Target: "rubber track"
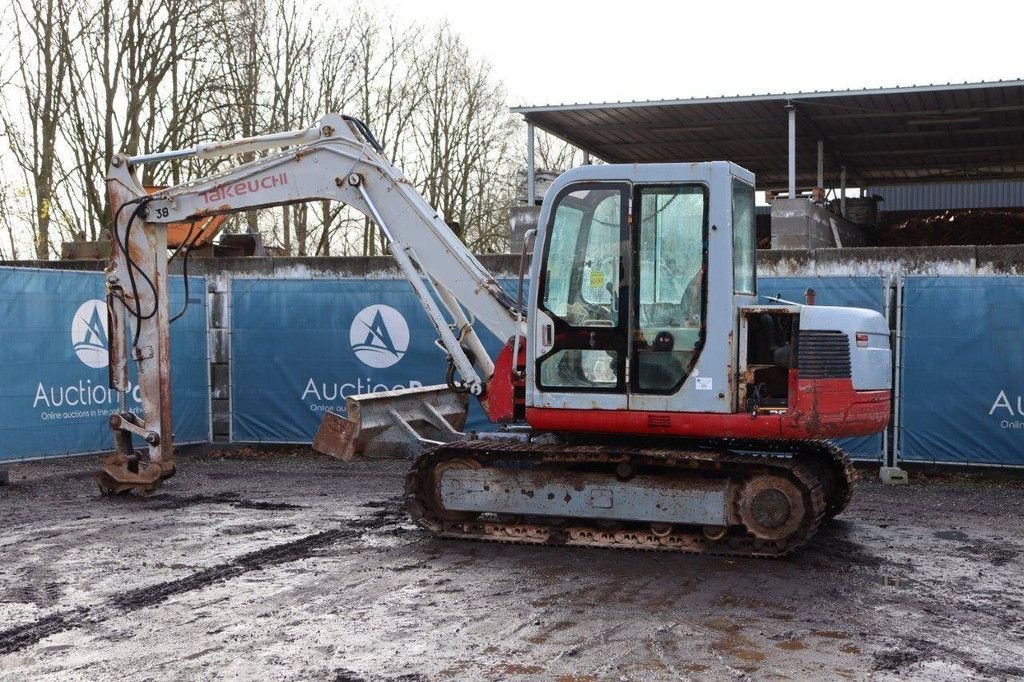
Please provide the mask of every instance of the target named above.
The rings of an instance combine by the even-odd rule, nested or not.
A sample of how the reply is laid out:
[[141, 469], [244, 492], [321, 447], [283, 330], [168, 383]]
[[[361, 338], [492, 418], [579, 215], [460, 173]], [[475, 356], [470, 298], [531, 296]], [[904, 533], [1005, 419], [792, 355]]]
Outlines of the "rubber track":
[[[407, 510], [415, 523], [441, 537], [528, 544], [541, 544], [688, 552], [740, 556], [773, 557], [785, 555], [805, 543], [825, 520], [843, 511], [852, 494], [853, 470], [843, 450], [825, 441], [776, 441], [708, 440], [686, 450], [596, 445], [542, 445], [509, 441], [478, 439], [445, 444], [423, 452], [407, 473], [405, 499]], [[440, 518], [433, 510], [432, 469], [444, 461], [462, 457], [471, 457], [486, 465], [488, 461], [519, 459], [535, 462], [575, 464], [586, 463], [614, 464], [622, 461], [688, 470], [733, 471], [739, 477], [771, 472], [787, 476], [802, 489], [808, 514], [804, 523], [791, 536], [779, 541], [762, 540], [746, 534], [731, 533], [718, 541], [708, 540], [701, 531], [678, 528], [663, 538], [643, 529], [611, 529], [587, 524], [588, 520], [576, 518], [560, 523], [532, 517], [530, 521], [482, 520], [453, 521]], [[831, 480], [833, 490], [826, 500], [825, 484]]]

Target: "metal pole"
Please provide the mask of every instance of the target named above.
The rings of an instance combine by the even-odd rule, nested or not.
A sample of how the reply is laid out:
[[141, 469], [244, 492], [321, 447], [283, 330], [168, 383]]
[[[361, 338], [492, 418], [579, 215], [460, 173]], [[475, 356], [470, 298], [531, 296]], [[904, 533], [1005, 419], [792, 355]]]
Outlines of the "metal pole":
[[791, 199], [796, 197], [796, 125], [795, 108], [791, 103], [786, 105], [788, 112], [788, 195]]
[[894, 362], [895, 368], [893, 386], [894, 393], [893, 430], [893, 442], [890, 454], [891, 460], [885, 465], [893, 468], [897, 467], [902, 445], [902, 363], [904, 288], [905, 278], [901, 275], [896, 279], [895, 294], [896, 306]]
[[841, 187], [840, 192], [840, 214], [845, 218], [846, 202], [846, 186], [847, 180], [846, 167], [844, 164], [841, 168], [841, 174], [840, 183]]
[[[893, 307], [893, 301], [895, 281], [894, 275], [890, 274], [883, 282], [882, 287], [883, 298], [884, 302], [883, 307], [883, 314], [885, 318], [887, 326], [889, 326], [892, 332], [891, 337], [894, 341], [896, 334]], [[882, 457], [882, 466], [886, 467], [890, 466], [890, 428], [887, 428], [882, 434], [883, 438]], [[894, 362], [893, 373], [895, 373], [895, 364]]]
[[824, 141], [818, 138], [817, 147], [817, 187], [822, 188], [824, 187]]
[[536, 202], [534, 145], [535, 139], [534, 127], [532, 123], [527, 123], [527, 201], [530, 206], [534, 206]]
[[583, 165], [587, 166], [591, 165], [591, 157], [589, 152], [584, 151], [583, 156]]

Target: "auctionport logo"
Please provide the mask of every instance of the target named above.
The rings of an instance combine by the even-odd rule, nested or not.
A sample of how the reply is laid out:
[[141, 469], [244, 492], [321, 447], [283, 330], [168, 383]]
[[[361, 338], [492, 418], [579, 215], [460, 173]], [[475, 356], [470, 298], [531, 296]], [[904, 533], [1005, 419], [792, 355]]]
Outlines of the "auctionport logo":
[[103, 300], [93, 299], [85, 302], [78, 308], [73, 317], [71, 327], [71, 338], [74, 350], [79, 360], [88, 367], [96, 369], [105, 368], [108, 364], [108, 325], [106, 304]]
[[367, 366], [379, 369], [390, 367], [399, 362], [408, 349], [410, 334], [408, 326], [403, 316], [395, 309], [387, 305], [377, 304], [366, 307], [355, 316], [350, 328], [350, 344], [357, 358]]

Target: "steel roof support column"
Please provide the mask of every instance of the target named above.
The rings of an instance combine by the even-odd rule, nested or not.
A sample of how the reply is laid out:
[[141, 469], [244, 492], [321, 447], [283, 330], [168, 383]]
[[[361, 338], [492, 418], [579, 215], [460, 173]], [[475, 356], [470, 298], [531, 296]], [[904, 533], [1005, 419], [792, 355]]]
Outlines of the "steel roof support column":
[[840, 182], [840, 215], [845, 217], [846, 207], [846, 194], [847, 176], [846, 165], [841, 165]]
[[527, 199], [528, 205], [532, 206], [536, 205], [535, 168], [535, 133], [533, 123], [527, 123]]
[[788, 194], [789, 198], [796, 198], [796, 115], [795, 108], [791, 103], [787, 103], [786, 108], [788, 112]]
[[824, 139], [819, 138], [817, 142], [817, 187], [824, 189]]

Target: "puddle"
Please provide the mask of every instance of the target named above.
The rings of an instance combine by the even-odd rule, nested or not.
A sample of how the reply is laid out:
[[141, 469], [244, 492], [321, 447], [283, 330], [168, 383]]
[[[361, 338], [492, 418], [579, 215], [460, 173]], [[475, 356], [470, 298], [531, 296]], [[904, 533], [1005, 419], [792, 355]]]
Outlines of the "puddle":
[[965, 541], [969, 540], [969, 536], [961, 531], [939, 531], [933, 533], [933, 536], [938, 539], [954, 541]]

